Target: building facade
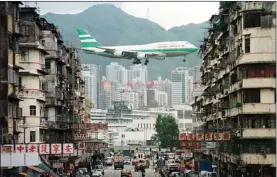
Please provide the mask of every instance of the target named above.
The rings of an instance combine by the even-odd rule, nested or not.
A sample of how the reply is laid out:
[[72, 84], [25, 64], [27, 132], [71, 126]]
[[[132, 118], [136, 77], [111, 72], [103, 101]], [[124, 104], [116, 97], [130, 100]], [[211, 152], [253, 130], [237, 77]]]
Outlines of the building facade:
[[276, 2], [220, 2], [220, 15], [213, 15], [210, 20], [209, 36], [206, 37], [201, 47], [202, 51], [201, 81], [204, 88], [201, 96], [196, 97], [193, 106], [195, 116], [194, 121], [199, 126], [194, 130], [199, 133], [214, 134], [213, 139], [209, 137], [205, 136], [205, 143], [215, 142], [217, 146], [206, 148], [199, 153], [199, 158], [210, 158], [217, 167], [217, 171], [220, 176], [230, 174], [234, 177], [237, 177], [242, 175], [251, 177], [266, 176], [276, 176], [276, 84]]

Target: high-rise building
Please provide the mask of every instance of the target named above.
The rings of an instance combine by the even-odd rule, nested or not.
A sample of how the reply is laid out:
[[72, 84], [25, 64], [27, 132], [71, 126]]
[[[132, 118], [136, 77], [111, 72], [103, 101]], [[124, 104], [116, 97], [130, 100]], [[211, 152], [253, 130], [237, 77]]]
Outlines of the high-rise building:
[[193, 90], [200, 87], [201, 85], [201, 77], [200, 66], [196, 66], [189, 69], [189, 75], [193, 77], [192, 80], [193, 78]]
[[172, 91], [171, 93], [172, 95], [172, 105], [175, 105], [188, 104], [188, 89], [189, 71], [188, 69], [183, 67], [178, 67], [180, 68], [177, 68], [171, 72]]
[[166, 92], [162, 91], [158, 91], [157, 99], [158, 103], [158, 106], [163, 106], [164, 107], [168, 106], [168, 94]]
[[117, 62], [112, 62], [111, 64], [106, 66], [106, 73], [107, 81], [111, 82], [113, 81], [117, 81], [123, 85], [126, 85], [127, 84], [128, 72], [125, 67], [124, 68], [121, 64], [120, 66]]
[[95, 108], [97, 105], [97, 66], [92, 64], [82, 64], [82, 69], [83, 67], [82, 74], [83, 78], [86, 84], [85, 85], [85, 94], [90, 100], [94, 106]]
[[136, 80], [143, 82], [141, 83], [146, 83], [148, 80], [148, 71], [146, 66], [144, 65], [138, 64], [140, 65], [136, 65], [130, 66], [130, 70], [128, 72], [128, 82]]
[[201, 78], [204, 88], [201, 96], [196, 97], [193, 106], [194, 113], [196, 117], [195, 122], [203, 122], [197, 130], [196, 141], [202, 141], [202, 144], [210, 144], [209, 149], [205, 147], [204, 152], [195, 150], [195, 155], [208, 159], [212, 159], [212, 163], [217, 165], [216, 171], [219, 176], [223, 176], [230, 174], [233, 176], [249, 176], [253, 177], [264, 176], [276, 176], [276, 2], [272, 1], [264, 1], [258, 2], [250, 1], [246, 2], [240, 1], [232, 1], [227, 2], [221, 2], [221, 7], [219, 15], [213, 15], [210, 20], [209, 34], [201, 46], [202, 55]]

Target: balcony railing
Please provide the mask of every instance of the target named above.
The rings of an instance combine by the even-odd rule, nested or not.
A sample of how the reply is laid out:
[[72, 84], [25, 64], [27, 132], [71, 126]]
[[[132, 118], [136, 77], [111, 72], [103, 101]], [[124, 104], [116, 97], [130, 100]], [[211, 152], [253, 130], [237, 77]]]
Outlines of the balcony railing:
[[35, 89], [28, 89], [24, 90], [19, 93], [19, 97], [24, 99], [25, 98], [30, 98], [37, 99], [45, 101], [45, 93], [43, 91]]
[[247, 128], [242, 131], [242, 138], [247, 139], [257, 139], [266, 138], [264, 139], [270, 138], [275, 139], [276, 137], [276, 129], [274, 128], [252, 128], [254, 129]]

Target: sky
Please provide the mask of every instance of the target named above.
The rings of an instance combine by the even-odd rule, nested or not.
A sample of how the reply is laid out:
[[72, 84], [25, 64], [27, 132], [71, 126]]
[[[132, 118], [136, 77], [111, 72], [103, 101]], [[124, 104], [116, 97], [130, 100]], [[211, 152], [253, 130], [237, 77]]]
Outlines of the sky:
[[[213, 14], [218, 14], [219, 2], [104, 2], [106, 3], [111, 3], [120, 8], [127, 13], [134, 16], [142, 18], [146, 18], [160, 25], [166, 29], [172, 28], [172, 27], [185, 25], [191, 23], [201, 23], [209, 19]], [[49, 12], [60, 14], [74, 14], [79, 13], [83, 11], [89, 7], [103, 2], [37, 2], [37, 5], [40, 9], [40, 14], [42, 15]], [[28, 5], [31, 6], [36, 6], [34, 2], [29, 2]]]

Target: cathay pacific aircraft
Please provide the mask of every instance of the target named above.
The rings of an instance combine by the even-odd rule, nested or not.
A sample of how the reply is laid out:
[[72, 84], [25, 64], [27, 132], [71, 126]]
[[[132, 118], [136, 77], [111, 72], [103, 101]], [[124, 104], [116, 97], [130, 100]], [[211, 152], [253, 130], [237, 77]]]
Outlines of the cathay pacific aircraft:
[[[86, 53], [98, 55], [111, 58], [134, 59], [133, 64], [141, 64], [141, 60], [145, 60], [144, 64], [147, 65], [150, 59], [165, 60], [166, 57], [170, 57], [185, 56], [198, 50], [198, 48], [186, 41], [182, 41], [160, 42], [141, 45], [136, 45], [114, 46], [103, 46], [84, 29], [77, 29], [78, 34], [81, 42], [81, 49]], [[184, 57], [184, 63], [186, 61]]]

